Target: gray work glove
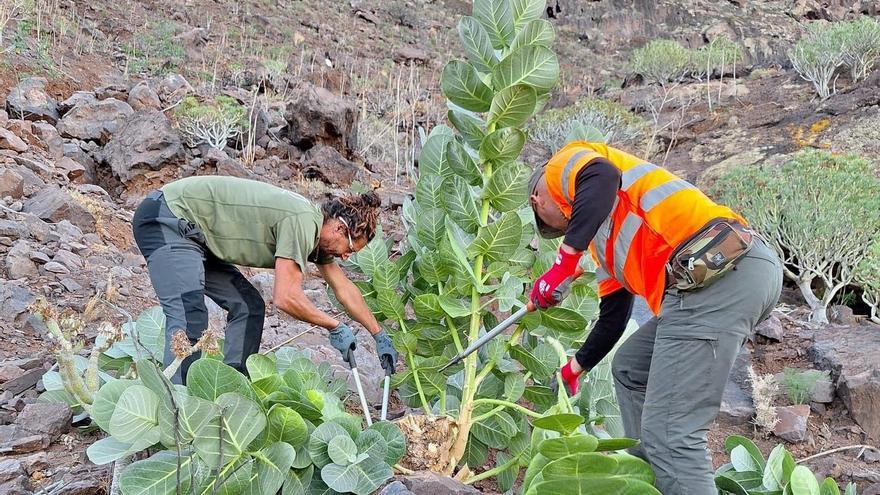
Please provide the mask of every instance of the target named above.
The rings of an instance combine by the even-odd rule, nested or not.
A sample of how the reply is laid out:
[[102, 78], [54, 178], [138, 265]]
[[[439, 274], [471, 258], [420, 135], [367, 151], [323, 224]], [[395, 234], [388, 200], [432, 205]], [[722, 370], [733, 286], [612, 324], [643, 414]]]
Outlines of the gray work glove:
[[394, 373], [395, 365], [397, 361], [398, 355], [397, 351], [393, 348], [392, 340], [385, 330], [382, 330], [373, 336], [376, 343], [377, 354], [387, 377]]
[[343, 360], [350, 365], [350, 356], [356, 348], [356, 344], [355, 337], [350, 327], [344, 323], [341, 323], [330, 331], [330, 335], [329, 340], [331, 345], [341, 353]]

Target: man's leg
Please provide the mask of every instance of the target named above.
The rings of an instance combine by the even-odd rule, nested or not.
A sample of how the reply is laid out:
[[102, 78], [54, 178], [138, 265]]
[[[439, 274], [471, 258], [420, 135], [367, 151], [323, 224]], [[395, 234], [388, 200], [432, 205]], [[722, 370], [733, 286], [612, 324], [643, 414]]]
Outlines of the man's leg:
[[[166, 318], [165, 333], [165, 349], [163, 360], [165, 367], [175, 360], [170, 347], [172, 335], [182, 329], [193, 344], [207, 327], [207, 309], [204, 302], [204, 252], [198, 244], [181, 236], [176, 226], [177, 220], [169, 211], [160, 196], [152, 192], [138, 208], [133, 219], [134, 236], [141, 253], [145, 256], [151, 281]], [[186, 359], [172, 378], [173, 383], [184, 384], [187, 369], [195, 357]]]
[[743, 343], [763, 317], [775, 306], [781, 287], [781, 266], [775, 254], [757, 242], [751, 253], [738, 264], [737, 268], [709, 287], [692, 293], [666, 295], [659, 320], [642, 416], [641, 433], [642, 445], [655, 471], [658, 489], [665, 495], [710, 495], [718, 493], [713, 480], [711, 459], [706, 446], [706, 435], [719, 410], [724, 388], [730, 371]]
[[[657, 318], [651, 318], [626, 340], [616, 352], [612, 361], [612, 371], [617, 399], [626, 436], [632, 438], [640, 439], [642, 410], [644, 404], [657, 328]], [[647, 460], [647, 456], [641, 446], [630, 449], [631, 453]]]
[[210, 257], [206, 263], [205, 287], [206, 295], [228, 312], [224, 344], [224, 362], [247, 375], [246, 363], [247, 357], [259, 351], [265, 314], [265, 304], [259, 292], [239, 271], [235, 266]]

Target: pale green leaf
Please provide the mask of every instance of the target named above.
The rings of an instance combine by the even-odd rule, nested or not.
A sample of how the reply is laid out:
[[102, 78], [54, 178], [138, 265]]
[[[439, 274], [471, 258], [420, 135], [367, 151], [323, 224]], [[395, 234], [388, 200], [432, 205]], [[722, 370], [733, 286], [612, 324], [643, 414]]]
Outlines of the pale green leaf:
[[314, 464], [320, 468], [332, 462], [328, 452], [329, 443], [333, 438], [341, 436], [350, 437], [348, 433], [343, 427], [336, 423], [332, 422], [327, 422], [320, 425], [313, 431], [309, 440], [308, 452]]
[[235, 369], [215, 359], [198, 359], [190, 366], [187, 376], [187, 388], [190, 394], [211, 401], [226, 393], [233, 392], [239, 393], [247, 397], [254, 397], [254, 393], [247, 379]]
[[295, 447], [305, 445], [308, 439], [308, 428], [302, 416], [294, 410], [288, 407], [281, 405], [275, 405], [270, 408], [268, 415], [268, 440], [272, 442], [277, 441], [285, 442]]
[[448, 177], [444, 182], [444, 206], [451, 220], [452, 220], [466, 232], [474, 234], [477, 231], [479, 223], [479, 213], [469, 186], [463, 178], [456, 176]]
[[793, 469], [789, 485], [791, 490], [792, 495], [820, 495], [820, 491], [819, 484], [814, 474], [805, 466], [798, 466]]
[[559, 65], [556, 55], [546, 47], [534, 45], [525, 45], [514, 50], [496, 65], [492, 73], [492, 83], [496, 91], [517, 84], [525, 84], [533, 87], [539, 94], [548, 92], [556, 85], [559, 74]]
[[215, 402], [220, 410], [219, 416], [213, 418], [204, 425], [193, 440], [193, 446], [201, 459], [208, 465], [212, 467], [218, 467], [228, 463], [244, 452], [250, 443], [263, 431], [267, 422], [266, 417], [258, 405], [249, 399], [233, 392], [220, 395]]
[[540, 18], [543, 14], [546, 6], [546, 0], [511, 0], [511, 8], [514, 24], [517, 29], [529, 22]]
[[485, 28], [493, 47], [497, 49], [502, 49], [508, 47], [513, 38], [515, 33], [514, 19], [509, 0], [474, 0], [473, 9], [473, 17]]
[[559, 459], [568, 455], [595, 451], [598, 444], [598, 439], [591, 435], [574, 435], [576, 436], [553, 438], [547, 439], [541, 442], [538, 449], [541, 454], [551, 460]]
[[263, 378], [276, 374], [276, 366], [274, 361], [265, 355], [259, 354], [252, 354], [247, 358], [246, 367], [251, 381], [255, 382]]
[[177, 452], [167, 451], [160, 451], [147, 459], [134, 462], [122, 471], [119, 482], [122, 492], [126, 495], [169, 495], [188, 492], [191, 484], [192, 456], [182, 456], [178, 458]]
[[491, 261], [500, 261], [508, 259], [517, 249], [521, 238], [522, 226], [519, 216], [513, 212], [507, 212], [498, 220], [481, 229], [476, 238], [468, 248], [468, 255], [475, 257], [482, 254]]
[[[441, 87], [444, 95], [455, 104], [464, 109], [476, 112], [485, 112], [489, 110], [493, 95], [492, 91], [480, 78], [476, 70], [470, 63], [459, 60], [453, 60], [446, 64], [441, 74]], [[435, 169], [430, 173], [437, 173]]]
[[132, 385], [124, 390], [121, 394], [111, 417], [109, 425], [109, 431], [118, 441], [126, 443], [133, 443], [150, 430], [158, 426], [158, 416], [159, 398], [149, 389], [141, 385]]
[[784, 488], [785, 484], [783, 473], [783, 462], [785, 451], [784, 446], [780, 444], [773, 449], [768, 457], [766, 465], [763, 472], [763, 485], [770, 490], [780, 490]]
[[537, 98], [536, 90], [530, 86], [521, 84], [507, 87], [494, 95], [489, 112], [488, 123], [496, 129], [519, 126], [526, 122], [532, 115], [535, 109]]
[[357, 447], [356, 452], [362, 455], [366, 455], [371, 458], [385, 462], [388, 452], [388, 446], [382, 434], [378, 431], [374, 429], [370, 429], [360, 432], [355, 443]]
[[386, 443], [387, 450], [385, 460], [386, 464], [393, 465], [398, 463], [405, 453], [406, 449], [406, 441], [404, 436], [398, 427], [393, 423], [385, 421], [375, 422], [369, 429], [377, 431], [382, 435]]
[[478, 150], [486, 133], [486, 123], [479, 118], [470, 113], [451, 109], [446, 113], [449, 120], [459, 132], [467, 145], [473, 149]]
[[90, 415], [93, 421], [104, 431], [109, 431], [110, 427], [110, 421], [119, 399], [125, 390], [135, 385], [140, 385], [140, 381], [117, 379], [108, 382], [101, 386], [94, 398]]
[[357, 463], [343, 466], [333, 463], [325, 465], [321, 471], [321, 478], [329, 488], [342, 493], [353, 493], [357, 495], [367, 495], [375, 491], [385, 481], [393, 476], [392, 468], [380, 460], [367, 458]]
[[525, 132], [517, 128], [507, 127], [495, 131], [488, 135], [483, 141], [480, 148], [479, 153], [481, 160], [486, 161], [490, 161], [501, 166], [505, 165], [514, 160], [518, 157], [524, 146], [526, 141], [526, 136]]
[[479, 440], [491, 448], [502, 449], [506, 448], [508, 440], [517, 433], [517, 427], [510, 415], [503, 411], [501, 411], [479, 422], [472, 425], [471, 433]]
[[519, 164], [512, 164], [495, 171], [483, 193], [483, 197], [489, 200], [491, 205], [500, 212], [514, 211], [525, 205], [528, 197], [527, 188], [528, 179], [530, 172], [528, 168]]
[[344, 466], [355, 462], [358, 453], [358, 449], [354, 441], [347, 435], [341, 435], [333, 438], [328, 442], [327, 449], [327, 453], [332, 462]]
[[103, 438], [94, 443], [88, 447], [86, 452], [89, 459], [92, 463], [99, 465], [108, 464], [122, 458], [130, 456], [156, 444], [159, 440], [159, 430], [156, 428], [149, 430], [136, 441], [133, 443], [123, 443], [111, 436]]
[[568, 435], [584, 422], [584, 418], [579, 415], [565, 413], [567, 414], [557, 414], [534, 419], [532, 423], [534, 427], [555, 431]]
[[485, 73], [490, 73], [495, 64], [498, 62], [492, 43], [485, 29], [475, 18], [468, 16], [463, 16], [459, 22], [458, 27], [459, 37], [465, 52], [469, 60], [478, 71]]
[[511, 52], [521, 47], [531, 45], [551, 48], [555, 39], [555, 33], [551, 23], [543, 19], [536, 19], [528, 22], [517, 34], [511, 46]]
[[454, 139], [447, 144], [446, 156], [450, 167], [456, 175], [463, 178], [469, 185], [482, 185], [482, 175], [477, 165], [465, 149], [463, 145]]
[[420, 242], [427, 248], [433, 250], [438, 249], [445, 237], [445, 214], [443, 210], [436, 208], [428, 208], [421, 211], [417, 220], [416, 227], [416, 234]]

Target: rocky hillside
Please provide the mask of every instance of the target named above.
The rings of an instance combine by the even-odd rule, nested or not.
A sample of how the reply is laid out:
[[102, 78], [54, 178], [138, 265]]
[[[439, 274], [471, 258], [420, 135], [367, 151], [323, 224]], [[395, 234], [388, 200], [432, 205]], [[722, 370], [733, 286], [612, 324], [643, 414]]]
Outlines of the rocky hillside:
[[[327, 194], [375, 188], [383, 199], [383, 229], [398, 242], [402, 237], [399, 208], [410, 193], [420, 134], [446, 119], [438, 81], [444, 63], [451, 57], [456, 19], [470, 10], [464, 0], [385, 0], [254, 2], [153, 0], [137, 2], [26, 1], [0, 29], [0, 277], [0, 449], [0, 493], [103, 494], [108, 474], [85, 460], [84, 449], [95, 437], [70, 425], [70, 408], [35, 402], [45, 385], [40, 378], [54, 365], [45, 328], [27, 309], [41, 295], [62, 311], [81, 312], [94, 292], [116, 292], [117, 305], [133, 315], [156, 303], [143, 260], [132, 241], [129, 222], [134, 208], [147, 192], [181, 176], [218, 174], [254, 178], [297, 190], [318, 201]], [[837, 93], [822, 103], [790, 67], [786, 53], [807, 22], [878, 14], [878, 2], [832, 0], [727, 1], [551, 0], [546, 15], [557, 27], [555, 50], [563, 67], [562, 81], [547, 107], [564, 108], [587, 96], [611, 100], [650, 121], [651, 89], [628, 72], [629, 53], [653, 38], [670, 38], [696, 49], [723, 34], [744, 47], [743, 65], [706, 83], [691, 82], [678, 86], [656, 122], [661, 129], [653, 159], [701, 185], [709, 185], [726, 169], [777, 160], [807, 146], [880, 157], [880, 70], [858, 84], [840, 78]], [[723, 438], [730, 433], [753, 435], [751, 386], [743, 377], [750, 361], [761, 373], [776, 374], [788, 366], [830, 370], [830, 380], [810, 408], [793, 406], [789, 420], [763, 448], [782, 438], [795, 443], [794, 453], [801, 458], [831, 448], [880, 441], [879, 330], [856, 316], [842, 314], [827, 329], [803, 325], [797, 297], [791, 296], [748, 348], [730, 382], [723, 415], [711, 435], [716, 464], [724, 462]], [[180, 128], [180, 111], [186, 96], [208, 105], [225, 95], [246, 111], [248, 128], [220, 149], [192, 142]], [[291, 339], [345, 375], [345, 368], [320, 331], [282, 315], [271, 306], [272, 272], [248, 269], [246, 273], [261, 291], [270, 309], [262, 344], [266, 350]], [[816, 467], [842, 481], [855, 480], [870, 493], [880, 493], [877, 453], [865, 449], [826, 456]], [[320, 280], [311, 276], [306, 293], [324, 310], [335, 311]], [[360, 362], [365, 383], [379, 382], [379, 362]], [[550, 152], [533, 142], [527, 155], [535, 164]], [[213, 305], [212, 326], [222, 330], [226, 316]], [[361, 332], [359, 342], [371, 357], [372, 341]], [[711, 111], [702, 96], [707, 90], [717, 97]], [[107, 310], [106, 317], [122, 324], [126, 315]], [[422, 493], [436, 493], [444, 483], [425, 484]], [[368, 400], [379, 403], [379, 389], [368, 388]]]

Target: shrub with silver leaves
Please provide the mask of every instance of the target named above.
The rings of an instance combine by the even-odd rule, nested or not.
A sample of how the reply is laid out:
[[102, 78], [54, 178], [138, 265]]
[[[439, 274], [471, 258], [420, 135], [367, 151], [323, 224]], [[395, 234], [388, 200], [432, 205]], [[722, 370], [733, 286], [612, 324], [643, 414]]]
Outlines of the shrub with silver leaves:
[[194, 97], [190, 96], [185, 98], [175, 110], [175, 115], [178, 127], [184, 135], [190, 146], [194, 147], [204, 143], [216, 149], [223, 149], [229, 140], [239, 135], [247, 124], [246, 119], [247, 110], [232, 98], [227, 96], [218, 96], [211, 102], [201, 103]]

